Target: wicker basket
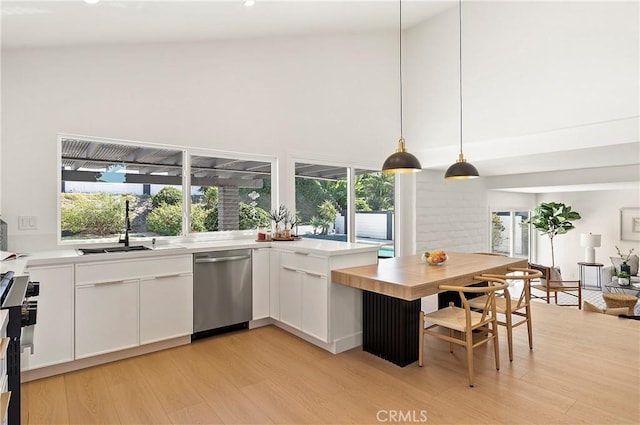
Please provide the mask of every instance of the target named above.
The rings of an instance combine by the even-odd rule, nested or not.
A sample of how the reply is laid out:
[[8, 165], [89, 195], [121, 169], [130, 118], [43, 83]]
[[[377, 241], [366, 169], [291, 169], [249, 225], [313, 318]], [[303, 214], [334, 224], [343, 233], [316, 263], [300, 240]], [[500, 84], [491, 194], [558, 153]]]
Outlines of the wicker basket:
[[628, 314], [633, 316], [634, 312], [634, 308], [638, 300], [638, 298], [632, 295], [612, 293], [602, 295], [606, 305], [607, 305], [607, 308], [615, 308], [624, 307], [628, 308]]

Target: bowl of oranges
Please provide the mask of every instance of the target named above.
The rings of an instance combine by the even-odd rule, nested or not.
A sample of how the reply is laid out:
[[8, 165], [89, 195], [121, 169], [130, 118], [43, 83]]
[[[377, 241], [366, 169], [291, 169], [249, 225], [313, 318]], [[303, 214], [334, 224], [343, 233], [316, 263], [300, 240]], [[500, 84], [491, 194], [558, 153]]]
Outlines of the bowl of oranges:
[[423, 261], [430, 265], [440, 266], [445, 264], [448, 259], [446, 252], [442, 250], [436, 250], [432, 251], [425, 251], [421, 257]]

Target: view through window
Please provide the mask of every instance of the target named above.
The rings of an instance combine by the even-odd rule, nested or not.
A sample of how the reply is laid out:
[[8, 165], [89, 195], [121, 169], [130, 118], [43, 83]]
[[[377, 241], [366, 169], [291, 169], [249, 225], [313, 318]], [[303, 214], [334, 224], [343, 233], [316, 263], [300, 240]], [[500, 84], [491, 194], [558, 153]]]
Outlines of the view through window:
[[[394, 257], [393, 215], [394, 211], [394, 176], [376, 171], [360, 169], [352, 169], [355, 199], [349, 202], [350, 189], [348, 167], [317, 164], [307, 162], [295, 162], [295, 195], [296, 209], [301, 222], [297, 230], [299, 235], [303, 237], [376, 244], [380, 246], [379, 257]], [[349, 235], [349, 211], [355, 207], [355, 235]]]
[[[268, 224], [268, 216], [271, 200], [271, 162], [236, 158], [222, 158], [212, 155], [190, 155], [191, 169], [185, 170], [185, 159], [188, 151], [143, 144], [113, 142], [104, 140], [80, 140], [62, 137], [60, 141], [61, 161], [60, 224], [60, 241], [80, 241], [115, 242], [125, 231], [126, 201], [129, 201], [130, 239], [164, 236], [179, 236], [194, 232], [254, 229]], [[185, 174], [190, 176], [191, 186], [187, 189], [183, 182]], [[188, 206], [191, 213], [189, 217], [183, 216]]]
[[529, 227], [523, 223], [529, 218], [529, 212], [515, 211], [491, 211], [491, 252], [503, 254], [516, 257], [529, 257], [529, 250], [530, 232]]

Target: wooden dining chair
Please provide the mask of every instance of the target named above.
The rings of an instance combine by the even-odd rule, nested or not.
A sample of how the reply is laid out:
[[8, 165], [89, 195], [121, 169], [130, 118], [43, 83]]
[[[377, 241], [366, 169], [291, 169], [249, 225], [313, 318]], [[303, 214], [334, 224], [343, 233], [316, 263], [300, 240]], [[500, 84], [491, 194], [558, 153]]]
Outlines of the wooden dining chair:
[[[458, 291], [463, 307], [455, 307], [452, 302], [448, 307], [426, 314], [421, 310], [420, 315], [419, 352], [419, 366], [423, 367], [424, 341], [425, 334], [448, 341], [450, 345], [450, 352], [453, 353], [453, 344], [463, 345], [466, 349], [469, 386], [474, 387], [474, 372], [473, 349], [488, 342], [493, 341], [496, 369], [500, 369], [495, 297], [496, 291], [503, 290], [508, 287], [506, 281], [491, 277], [475, 276], [474, 280], [489, 282], [487, 286], [478, 287], [439, 285], [439, 291]], [[484, 307], [480, 312], [472, 310], [465, 294], [478, 294], [485, 296]], [[448, 329], [448, 334], [441, 332], [441, 328]], [[426, 322], [430, 323], [429, 327], [425, 327]], [[475, 330], [483, 331], [474, 334]], [[476, 334], [476, 341], [472, 338]]]
[[[509, 360], [513, 362], [513, 328], [525, 324], [527, 325], [529, 344], [529, 348], [533, 350], [533, 341], [531, 311], [531, 280], [540, 278], [542, 274], [540, 271], [527, 268], [507, 268], [509, 274], [505, 275], [493, 274], [484, 274], [481, 276], [513, 281], [520, 280], [523, 282], [523, 289], [517, 301], [512, 298], [508, 287], [502, 293], [496, 296], [496, 311], [505, 317], [504, 321], [496, 320], [499, 325], [505, 326], [507, 333], [509, 356]], [[469, 300], [469, 303], [472, 308], [483, 309], [485, 304], [484, 296]], [[518, 320], [514, 322], [514, 316]]]

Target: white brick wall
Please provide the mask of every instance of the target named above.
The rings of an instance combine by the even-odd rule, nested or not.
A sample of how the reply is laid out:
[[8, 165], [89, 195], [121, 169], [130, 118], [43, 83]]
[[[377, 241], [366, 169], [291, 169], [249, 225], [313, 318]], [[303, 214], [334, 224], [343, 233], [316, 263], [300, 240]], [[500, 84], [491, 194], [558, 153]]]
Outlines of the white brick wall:
[[443, 249], [448, 251], [467, 252], [488, 251], [489, 247], [488, 236], [489, 216], [488, 209], [487, 192], [482, 178], [470, 180], [452, 181], [444, 180], [442, 171], [423, 171], [417, 174], [416, 189], [416, 249], [418, 253], [430, 249]]

